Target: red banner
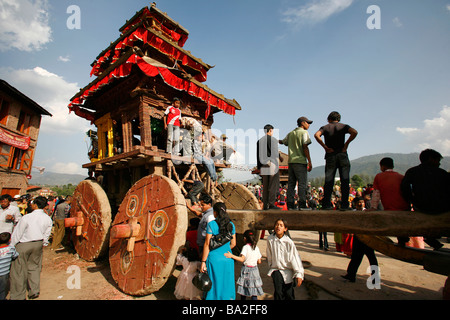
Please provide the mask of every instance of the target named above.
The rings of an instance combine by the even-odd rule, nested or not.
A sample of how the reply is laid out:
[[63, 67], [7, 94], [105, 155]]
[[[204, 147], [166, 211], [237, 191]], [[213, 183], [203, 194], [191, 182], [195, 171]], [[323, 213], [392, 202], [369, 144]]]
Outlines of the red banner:
[[30, 142], [30, 137], [17, 135], [7, 131], [5, 129], [1, 128], [0, 129], [0, 142], [2, 142], [12, 146], [23, 150], [27, 150], [29, 148]]

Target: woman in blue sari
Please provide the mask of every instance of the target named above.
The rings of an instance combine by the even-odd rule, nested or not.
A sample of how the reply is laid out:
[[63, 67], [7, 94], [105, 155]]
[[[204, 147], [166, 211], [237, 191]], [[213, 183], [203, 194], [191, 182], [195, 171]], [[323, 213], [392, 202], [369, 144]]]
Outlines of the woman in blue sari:
[[[234, 260], [224, 256], [224, 253], [229, 252], [236, 245], [235, 226], [231, 221], [227, 213], [225, 204], [218, 202], [213, 207], [215, 219], [207, 224], [207, 233], [204, 246], [201, 267], [201, 272], [207, 272], [211, 279], [212, 285], [212, 289], [206, 293], [206, 300], [235, 300], [236, 295], [235, 293]], [[228, 238], [229, 241], [217, 248], [210, 250], [210, 243], [212, 236], [221, 234], [223, 238]]]

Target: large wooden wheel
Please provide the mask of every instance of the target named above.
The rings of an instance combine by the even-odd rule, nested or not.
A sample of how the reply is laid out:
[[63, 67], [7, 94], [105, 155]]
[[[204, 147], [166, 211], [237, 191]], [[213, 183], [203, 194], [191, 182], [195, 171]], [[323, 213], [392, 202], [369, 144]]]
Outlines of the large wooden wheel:
[[[220, 194], [218, 201], [224, 202], [228, 210], [229, 209], [236, 209], [261, 210], [259, 202], [254, 194], [243, 185], [238, 183], [227, 182], [219, 185], [215, 188]], [[236, 241], [237, 243], [235, 253], [241, 249], [244, 244], [243, 238], [243, 234], [247, 229], [251, 229], [251, 226], [246, 226], [244, 221], [236, 221], [234, 222], [236, 229]], [[257, 242], [260, 237], [261, 231], [259, 230], [255, 230], [255, 238]]]
[[185, 244], [187, 227], [187, 211], [184, 198], [177, 184], [172, 180], [166, 177], [157, 175], [150, 175], [136, 182], [127, 193], [120, 206], [111, 228], [110, 239], [109, 257], [112, 276], [122, 291], [131, 295], [146, 295], [159, 290], [166, 282], [173, 270], [179, 248]]
[[70, 218], [65, 218], [65, 223], [66, 227], [73, 227], [72, 235], [73, 239], [73, 243], [76, 251], [81, 258], [87, 261], [94, 261], [101, 257], [106, 253], [108, 246], [109, 231], [111, 223], [111, 207], [108, 198], [106, 194], [99, 184], [94, 181], [88, 180], [84, 180], [78, 184], [74, 192], [70, 212]]

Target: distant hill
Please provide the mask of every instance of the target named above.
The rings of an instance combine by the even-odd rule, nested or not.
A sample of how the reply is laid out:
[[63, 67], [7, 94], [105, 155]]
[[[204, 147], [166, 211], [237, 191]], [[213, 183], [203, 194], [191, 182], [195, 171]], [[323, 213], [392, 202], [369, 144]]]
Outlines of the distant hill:
[[84, 180], [87, 176], [76, 174], [64, 174], [45, 171], [42, 175], [37, 172], [32, 172], [32, 179], [28, 180], [30, 185], [37, 185], [41, 186], [45, 185], [52, 186], [58, 186], [70, 184], [77, 185], [80, 181]]
[[[394, 170], [404, 175], [407, 169], [420, 164], [419, 157], [419, 153], [402, 154], [394, 153], [384, 153], [382, 154], [378, 154], [366, 156], [352, 160], [351, 161], [351, 170], [350, 175], [363, 175], [374, 176], [380, 172], [379, 163], [382, 158], [389, 157], [394, 160]], [[324, 177], [324, 166], [313, 168], [313, 170], [307, 175], [310, 178]], [[450, 171], [450, 157], [444, 157], [441, 162], [441, 166], [440, 167], [447, 171]]]
[[[366, 156], [351, 160], [351, 170], [350, 175], [365, 175], [369, 177], [373, 177], [380, 172], [379, 163], [382, 158], [389, 157], [394, 160], [394, 170], [402, 174], [408, 169], [419, 164], [420, 164], [419, 157], [419, 153], [402, 154], [394, 153], [384, 153], [382, 154], [378, 154]], [[225, 177], [234, 182], [248, 183], [255, 183], [254, 178], [258, 178], [258, 176], [254, 175], [235, 172], [235, 174], [227, 174]], [[323, 165], [313, 168], [312, 170], [308, 175], [308, 180], [316, 178], [324, 178], [325, 167]], [[441, 168], [450, 172], [450, 157], [444, 157], [441, 162]], [[339, 175], [337, 171], [337, 178]]]
[[[374, 176], [380, 172], [379, 165], [379, 161], [384, 157], [390, 157], [394, 160], [395, 170], [400, 173], [404, 174], [408, 169], [419, 164], [419, 153], [404, 154], [390, 153], [385, 153], [366, 156], [357, 159], [351, 160], [351, 170], [350, 175], [361, 175]], [[63, 174], [45, 171], [42, 175], [37, 172], [32, 172], [32, 179], [29, 181], [30, 185], [48, 185], [53, 186], [70, 184], [75, 185], [86, 178], [86, 176], [75, 174]], [[225, 180], [227, 181], [240, 182], [254, 182], [253, 178], [257, 178], [259, 176], [255, 176], [248, 172], [241, 172], [234, 170], [226, 169]], [[314, 167], [308, 175], [308, 179], [311, 179], [324, 177], [324, 166]], [[444, 157], [441, 162], [441, 168], [450, 171], [450, 157]]]

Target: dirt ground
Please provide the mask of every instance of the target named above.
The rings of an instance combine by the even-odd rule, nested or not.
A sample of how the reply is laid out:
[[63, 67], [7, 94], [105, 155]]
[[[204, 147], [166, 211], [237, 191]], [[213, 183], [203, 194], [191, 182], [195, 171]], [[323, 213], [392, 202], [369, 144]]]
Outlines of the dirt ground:
[[[295, 289], [296, 300], [442, 300], [443, 294], [443, 288], [447, 277], [426, 271], [422, 266], [407, 263], [393, 259], [377, 252], [381, 278], [380, 289], [369, 289], [366, 282], [369, 277], [367, 270], [369, 264], [366, 256], [358, 271], [356, 283], [350, 283], [340, 277], [346, 273], [346, 269], [350, 259], [343, 254], [335, 251], [334, 237], [333, 233], [328, 233], [329, 251], [318, 249], [318, 232], [300, 231], [291, 231], [291, 236], [296, 244], [305, 268], [305, 280], [301, 286]], [[86, 262], [79, 258], [75, 252], [68, 250], [56, 252], [45, 247], [44, 252], [43, 269], [41, 275], [41, 290], [40, 297], [36, 300], [176, 300], [173, 294], [179, 270], [175, 269], [172, 276], [168, 280], [166, 284], [160, 291], [144, 297], [133, 297], [122, 293], [113, 280], [110, 273], [108, 259], [95, 262]], [[267, 232], [266, 237], [257, 243], [263, 255], [263, 262], [259, 267], [264, 285], [264, 295], [258, 298], [262, 300], [273, 300], [273, 286], [271, 278], [266, 275], [268, 269], [265, 255]], [[80, 271], [80, 288], [76, 287], [73, 275], [75, 274], [71, 266], [78, 266]], [[240, 272], [241, 263], [235, 263], [235, 275], [237, 280]], [[450, 248], [450, 244], [443, 239], [444, 248]]]

